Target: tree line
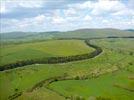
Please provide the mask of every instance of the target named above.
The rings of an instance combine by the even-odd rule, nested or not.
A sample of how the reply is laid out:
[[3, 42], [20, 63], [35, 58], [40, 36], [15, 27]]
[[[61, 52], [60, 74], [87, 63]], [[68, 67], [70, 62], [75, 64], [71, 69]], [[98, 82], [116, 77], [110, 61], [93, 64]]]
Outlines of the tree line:
[[51, 57], [47, 58], [33, 59], [21, 61], [18, 61], [14, 63], [4, 65], [0, 66], [0, 71], [2, 71], [15, 68], [20, 67], [27, 65], [38, 64], [51, 64], [62, 63], [66, 63], [68, 62], [82, 60], [92, 58], [98, 55], [102, 52], [102, 49], [100, 47], [93, 45], [89, 43], [89, 40], [85, 40], [85, 43], [89, 46], [95, 48], [95, 52], [94, 50], [93, 52], [84, 54], [71, 56], [61, 57]]

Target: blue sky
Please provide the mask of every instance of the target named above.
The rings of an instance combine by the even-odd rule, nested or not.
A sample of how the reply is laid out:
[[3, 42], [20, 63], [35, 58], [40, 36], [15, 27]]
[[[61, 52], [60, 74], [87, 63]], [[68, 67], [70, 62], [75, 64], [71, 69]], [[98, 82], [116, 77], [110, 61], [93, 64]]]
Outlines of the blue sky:
[[134, 28], [134, 0], [1, 0], [0, 3], [0, 14], [1, 19], [0, 23], [1, 27], [1, 32], [20, 31], [63, 31], [72, 30], [80, 28], [112, 28], [127, 29]]

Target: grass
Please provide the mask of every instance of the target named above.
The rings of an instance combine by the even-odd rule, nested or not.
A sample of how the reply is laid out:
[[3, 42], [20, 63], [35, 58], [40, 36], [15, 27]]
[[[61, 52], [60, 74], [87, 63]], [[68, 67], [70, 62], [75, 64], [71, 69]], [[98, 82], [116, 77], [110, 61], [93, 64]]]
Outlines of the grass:
[[[129, 80], [128, 77], [132, 76], [134, 71], [133, 64], [133, 56], [128, 53], [133, 50], [132, 41], [131, 39], [113, 39], [114, 43], [114, 47], [113, 45], [112, 38], [110, 41], [106, 39], [101, 39], [99, 40], [92, 40], [91, 42], [94, 44], [98, 45], [103, 48], [103, 53], [96, 57], [92, 59], [85, 60], [74, 62], [59, 64], [39, 64], [31, 65], [6, 71], [0, 72], [0, 99], [5, 100], [9, 97], [8, 96], [12, 95], [17, 92], [23, 92], [22, 96], [21, 96], [17, 99], [27, 100], [31, 100], [31, 99], [36, 97], [42, 99], [46, 98], [47, 95], [48, 99], [49, 100], [64, 100], [64, 98], [60, 96], [56, 93], [52, 91], [46, 89], [46, 87], [42, 87], [30, 93], [26, 91], [32, 87], [37, 83], [43, 80], [51, 78], [52, 77], [65, 75], [63, 74], [67, 73], [69, 77], [84, 76], [82, 75], [90, 76], [92, 72], [93, 73], [97, 74], [98, 72], [105, 73], [105, 74], [96, 79], [84, 80], [80, 81], [82, 80], [77, 81], [75, 80], [56, 82], [49, 85], [51, 88], [66, 96], [75, 95], [83, 96], [83, 97], [87, 99], [91, 96], [99, 96], [108, 97], [112, 98], [116, 100], [120, 100], [119, 98], [123, 99], [124, 100], [131, 100], [132, 97], [133, 99], [133, 93], [130, 92], [121, 88], [115, 87], [113, 86], [113, 82], [122, 86], [129, 87], [133, 88], [133, 80]], [[76, 44], [80, 42], [77, 40], [59, 40], [67, 42], [72, 41], [76, 41]], [[120, 71], [114, 74], [110, 73], [115, 69], [120, 70]], [[117, 47], [120, 48], [126, 48], [127, 49], [123, 49], [120, 53], [120, 49], [116, 49]], [[64, 52], [66, 52], [66, 49], [64, 49]], [[104, 94], [108, 92], [108, 95]], [[114, 48], [111, 49], [112, 45]], [[54, 40], [52, 44], [55, 43]], [[127, 40], [127, 43], [123, 43], [126, 42]], [[82, 86], [83, 88], [79, 87]], [[119, 42], [120, 44], [117, 43]]]
[[129, 91], [122, 88], [119, 88], [113, 85], [117, 84], [125, 86], [123, 87], [128, 87], [129, 89], [133, 89], [134, 91], [134, 80], [132, 80], [128, 79], [128, 75], [132, 75], [133, 74], [127, 71], [118, 71], [120, 72], [111, 73], [106, 75], [100, 76], [100, 77], [88, 80], [75, 80], [61, 81], [50, 84], [50, 86], [49, 87], [60, 93], [64, 94], [66, 96], [74, 96], [76, 95], [81, 96], [87, 99], [91, 97], [97, 97], [102, 96], [100, 97], [110, 98], [112, 100], [133, 100], [134, 98], [134, 93]]
[[91, 52], [95, 49], [91, 48], [84, 43], [84, 41], [80, 40], [52, 40], [50, 41], [41, 42], [31, 43], [25, 43], [17, 45], [12, 45], [2, 46], [0, 49], [1, 49], [1, 53], [0, 54], [1, 58], [0, 65], [2, 65], [15, 62], [20, 61], [31, 59], [41, 58], [45, 57], [49, 57], [66, 56], [75, 55], [87, 53]]
[[[98, 78], [87, 80], [71, 80], [55, 82], [49, 85], [49, 88], [51, 88], [59, 93], [63, 94], [66, 96], [81, 96], [87, 99], [87, 100], [91, 97], [97, 97], [101, 96], [102, 97], [109, 98], [112, 100], [130, 100], [134, 99], [133, 92], [123, 89], [124, 88], [126, 88], [134, 91], [134, 80], [132, 79], [127, 78], [130, 77], [128, 76], [133, 77], [134, 74], [132, 73], [134, 72], [133, 65], [125, 65], [126, 69], [121, 69], [120, 71], [113, 73], [108, 74], [101, 76]], [[133, 44], [132, 46], [130, 46], [133, 39], [104, 39], [100, 40], [92, 41], [92, 43], [96, 44], [107, 50], [107, 52], [112, 49], [113, 51], [108, 53], [111, 54], [111, 58], [110, 63], [107, 59], [106, 61], [110, 64], [113, 64], [111, 67], [116, 66], [121, 67], [124, 65], [128, 58], [129, 59], [131, 63], [134, 59], [126, 55], [129, 55], [129, 52], [133, 52], [131, 51], [134, 50]], [[125, 55], [122, 56], [123, 57], [123, 56], [127, 58], [124, 58], [118, 62], [118, 61], [118, 60], [121, 56], [122, 55], [118, 55], [119, 53], [119, 52]], [[117, 84], [123, 88], [116, 87], [115, 85]], [[101, 60], [103, 58], [105, 58], [101, 56]], [[96, 64], [100, 62], [98, 60]], [[117, 61], [117, 62], [116, 62], [115, 61], [115, 58]], [[114, 62], [116, 63], [114, 65], [114, 63], [111, 63]], [[114, 52], [116, 52], [115, 54], [114, 56]], [[102, 64], [104, 61], [103, 59]], [[106, 66], [106, 64], [103, 65]], [[109, 68], [105, 69], [108, 70], [108, 69]], [[125, 44], [124, 42], [125, 40]], [[116, 54], [117, 52], [118, 54]]]
[[31, 93], [25, 93], [27, 94], [24, 93], [25, 96], [23, 96], [19, 97], [19, 100], [26, 100], [24, 99], [31, 100], [65, 100], [65, 98], [61, 96], [60, 96], [57, 94], [45, 88], [42, 88], [42, 89], [35, 91], [34, 91]]

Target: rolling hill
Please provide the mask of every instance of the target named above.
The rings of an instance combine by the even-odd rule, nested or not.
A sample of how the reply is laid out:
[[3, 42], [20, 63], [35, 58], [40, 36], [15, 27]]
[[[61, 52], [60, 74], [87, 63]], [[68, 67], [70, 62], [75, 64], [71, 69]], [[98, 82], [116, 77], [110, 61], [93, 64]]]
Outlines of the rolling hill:
[[134, 31], [130, 31], [115, 29], [109, 28], [105, 28], [103, 29], [80, 29], [72, 31], [62, 32], [57, 31], [43, 32], [14, 32], [2, 33], [0, 34], [1, 40], [18, 40], [31, 39], [29, 40], [34, 39], [46, 39], [61, 38], [91, 38], [106, 37], [115, 36], [119, 37], [134, 36]]
[[63, 38], [94, 38], [98, 37], [96, 38], [101, 37], [109, 37], [114, 36], [121, 37], [130, 36], [134, 36], [134, 32], [130, 31], [132, 32], [128, 31], [126, 31], [117, 29], [113, 29], [108, 28], [104, 29], [80, 29], [72, 31], [66, 32], [64, 34], [60, 34], [54, 37]]

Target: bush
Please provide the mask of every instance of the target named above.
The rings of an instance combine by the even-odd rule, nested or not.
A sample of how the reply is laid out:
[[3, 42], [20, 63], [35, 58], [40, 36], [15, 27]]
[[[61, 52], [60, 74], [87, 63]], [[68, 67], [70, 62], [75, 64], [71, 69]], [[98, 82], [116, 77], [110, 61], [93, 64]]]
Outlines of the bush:
[[133, 63], [131, 62], [127, 63], [130, 65], [133, 65]]
[[132, 57], [133, 53], [134, 52], [129, 52], [129, 56], [130, 54]]
[[80, 78], [81, 77], [77, 76], [76, 75], [75, 80], [79, 80]]

